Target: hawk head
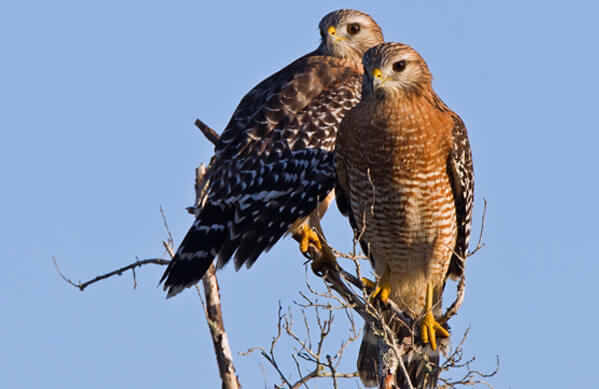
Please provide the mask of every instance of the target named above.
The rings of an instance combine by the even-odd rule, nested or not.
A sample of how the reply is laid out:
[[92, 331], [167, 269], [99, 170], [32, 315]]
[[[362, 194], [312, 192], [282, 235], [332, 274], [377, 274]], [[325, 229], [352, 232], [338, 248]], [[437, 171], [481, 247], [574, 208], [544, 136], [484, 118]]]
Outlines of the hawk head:
[[392, 95], [396, 97], [402, 97], [424, 93], [432, 88], [432, 76], [424, 59], [413, 49], [407, 45], [399, 43], [383, 43], [369, 49], [363, 57], [364, 72], [363, 85], [363, 93], [370, 92], [377, 96]]
[[342, 9], [330, 13], [323, 17], [319, 24], [320, 33], [322, 39], [321, 44], [318, 50], [321, 54], [326, 55], [349, 59], [359, 63], [364, 53], [371, 47], [380, 43], [384, 42], [382, 31], [376, 22], [368, 15], [362, 12], [356, 10]]

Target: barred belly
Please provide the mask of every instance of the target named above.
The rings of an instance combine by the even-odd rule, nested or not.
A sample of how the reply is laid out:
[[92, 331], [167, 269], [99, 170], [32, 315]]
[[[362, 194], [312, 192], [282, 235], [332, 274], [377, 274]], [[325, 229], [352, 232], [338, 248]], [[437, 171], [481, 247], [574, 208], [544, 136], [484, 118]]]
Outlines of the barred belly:
[[[433, 300], [436, 304], [441, 301], [443, 285], [455, 244], [457, 232], [455, 207], [450, 183], [444, 165], [435, 167], [423, 166], [415, 171], [386, 177], [395, 182], [386, 182], [374, 179], [375, 194], [374, 213], [366, 212], [366, 217], [357, 223], [366, 221], [365, 238], [370, 244], [370, 249], [376, 263], [376, 272], [379, 277], [389, 268], [392, 288], [390, 298], [404, 310], [416, 317], [422, 314], [424, 309], [427, 284], [432, 282], [435, 295]], [[368, 201], [372, 202], [372, 187], [371, 191], [359, 191], [369, 196], [360, 196], [362, 205]], [[353, 205], [359, 203], [352, 198]], [[372, 209], [370, 206], [361, 209]]]

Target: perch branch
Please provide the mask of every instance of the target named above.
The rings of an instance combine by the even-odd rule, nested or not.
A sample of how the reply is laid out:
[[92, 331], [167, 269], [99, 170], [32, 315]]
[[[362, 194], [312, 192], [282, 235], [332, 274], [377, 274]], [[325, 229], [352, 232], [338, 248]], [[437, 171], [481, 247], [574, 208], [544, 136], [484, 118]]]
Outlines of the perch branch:
[[[205, 311], [214, 348], [216, 354], [219, 372], [223, 385], [223, 389], [236, 389], [241, 387], [234, 365], [227, 334], [224, 328], [224, 324], [220, 300], [219, 285], [216, 277], [214, 264], [211, 264], [202, 280], [206, 302]], [[199, 295], [200, 294], [199, 287], [196, 286]]]
[[456, 299], [455, 300], [446, 311], [444, 315], [440, 320], [440, 324], [444, 324], [448, 322], [450, 318], [454, 316], [458, 311], [463, 302], [465, 293], [465, 274], [463, 274], [458, 283]]
[[97, 282], [108, 278], [117, 275], [121, 276], [123, 272], [130, 270], [134, 271], [135, 268], [148, 264], [167, 265], [170, 261], [165, 259], [159, 258], [155, 258], [140, 260], [128, 265], [118, 269], [105, 274], [103, 274], [85, 282], [73, 282], [70, 278], [66, 277], [59, 267], [55, 258], [52, 257], [55, 267], [57, 271], [61, 278], [69, 284], [77, 288], [81, 291], [85, 290], [89, 286]]
[[209, 142], [210, 141], [214, 146], [217, 143], [220, 137], [217, 132], [198, 118], [197, 120], [196, 118], [195, 124], [200, 130]]

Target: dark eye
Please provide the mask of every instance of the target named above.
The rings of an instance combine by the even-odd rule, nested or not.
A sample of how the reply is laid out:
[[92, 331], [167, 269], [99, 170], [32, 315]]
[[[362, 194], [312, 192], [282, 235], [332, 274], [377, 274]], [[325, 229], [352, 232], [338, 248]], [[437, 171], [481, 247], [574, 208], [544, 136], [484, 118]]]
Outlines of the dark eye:
[[406, 65], [406, 61], [404, 60], [400, 60], [402, 61], [395, 62], [393, 65], [393, 70], [396, 72], [400, 72], [404, 70]]
[[351, 35], [356, 35], [359, 31], [360, 33], [360, 25], [357, 23], [352, 23], [347, 26], [347, 32]]

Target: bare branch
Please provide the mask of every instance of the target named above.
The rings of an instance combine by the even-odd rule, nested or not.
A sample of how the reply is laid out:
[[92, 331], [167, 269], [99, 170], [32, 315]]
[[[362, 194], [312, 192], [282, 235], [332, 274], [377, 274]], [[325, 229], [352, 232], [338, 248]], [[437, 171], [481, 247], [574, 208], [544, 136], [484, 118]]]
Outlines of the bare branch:
[[481, 228], [479, 234], [479, 240], [478, 240], [476, 248], [471, 252], [466, 255], [467, 258], [474, 255], [475, 254], [486, 245], [482, 242], [482, 241], [484, 229], [485, 221], [487, 206], [487, 202], [486, 198], [483, 197], [484, 206], [483, 210], [483, 214], [481, 220]]
[[465, 332], [461, 340], [453, 352], [448, 357], [446, 361], [440, 366], [441, 370], [448, 372], [454, 372], [459, 369], [466, 369], [461, 378], [455, 379], [440, 377], [439, 381], [440, 381], [439, 389], [456, 389], [462, 386], [467, 386], [484, 385], [491, 389], [493, 389], [492, 385], [483, 379], [495, 376], [499, 370], [499, 358], [497, 357], [496, 369], [489, 373], [483, 373], [477, 370], [471, 369], [470, 365], [476, 360], [475, 356], [464, 362], [463, 361], [463, 346], [471, 328], [468, 328]]
[[[277, 334], [273, 338], [271, 342], [271, 346], [268, 354], [265, 349], [261, 347], [255, 347], [251, 348], [244, 353], [238, 353], [243, 356], [246, 356], [258, 350], [262, 356], [273, 366], [279, 375], [282, 381], [282, 384], [286, 385], [289, 388], [293, 388], [292, 384], [290, 383], [285, 375], [280, 368], [277, 362], [274, 354], [274, 350], [281, 336], [282, 332], [282, 323], [285, 317], [282, 313], [282, 308], [279, 302], [278, 318], [277, 327]], [[279, 385], [274, 386], [280, 388], [285, 386]]]
[[173, 249], [169, 243], [165, 241], [162, 241], [162, 243], [165, 248], [171, 259], [175, 256], [174, 250]]
[[138, 288], [137, 287], [136, 277], [135, 268], [130, 269], [132, 270], [133, 284], [134, 282], [133, 289], [134, 289]]
[[331, 372], [331, 376], [333, 383], [333, 387], [336, 389], [338, 388], [337, 381], [336, 371], [332, 359], [330, 355], [326, 355], [327, 362], [327, 366], [328, 366]]
[[[295, 303], [301, 307], [302, 321], [302, 327], [305, 327], [305, 337], [295, 332], [292, 312], [283, 313], [281, 306], [279, 306], [279, 316], [276, 335], [274, 337], [269, 351], [259, 348], [250, 349], [245, 355], [254, 351], [260, 351], [261, 355], [271, 364], [279, 375], [282, 383], [274, 388], [308, 388], [308, 381], [317, 378], [330, 378], [334, 381], [332, 387], [339, 387], [339, 379], [343, 378], [347, 379], [357, 377], [358, 372], [344, 373], [337, 372], [337, 368], [348, 345], [352, 342], [360, 338], [360, 332], [356, 327], [348, 306], [344, 307], [345, 316], [348, 320], [352, 336], [346, 341], [342, 341], [341, 345], [333, 355], [325, 353], [325, 342], [333, 327], [334, 319], [333, 312], [338, 308], [330, 303], [322, 304], [303, 293], [299, 293], [305, 303]], [[298, 375], [298, 380], [293, 383], [283, 371], [275, 356], [275, 348], [280, 338], [283, 333], [294, 342], [297, 346], [291, 356]], [[319, 292], [315, 290], [307, 283], [310, 293], [318, 298], [331, 299], [338, 299], [329, 288], [327, 292]], [[314, 365], [306, 375], [302, 370], [301, 362]], [[307, 308], [311, 309], [314, 316], [310, 323], [306, 313]], [[316, 338], [313, 343], [312, 337], [314, 333]]]
[[457, 313], [463, 302], [465, 293], [465, 274], [463, 274], [459, 281], [457, 287], [457, 294], [455, 300], [446, 311], [442, 318], [440, 319], [440, 323], [443, 324], [447, 323], [449, 319]]
[[[168, 240], [169, 246], [174, 246], [174, 242], [172, 234], [168, 225], [168, 224], [165, 213], [161, 205], [160, 207], [160, 211], [163, 221], [165, 229], [167, 232], [168, 236]], [[171, 259], [173, 256], [174, 255], [171, 255]]]
[[[125, 271], [132, 270], [137, 267], [140, 267], [147, 264], [167, 265], [170, 261], [165, 259], [159, 258], [155, 258], [140, 260], [128, 265], [118, 269], [105, 274], [103, 274], [85, 282], [79, 282], [75, 283], [64, 275], [58, 265], [55, 257], [52, 257], [55, 267], [60, 277], [66, 282], [82, 291], [92, 284], [116, 275], [122, 275]], [[134, 279], [134, 288], [136, 284]]]
[[209, 142], [210, 141], [213, 145], [217, 145], [216, 144], [220, 138], [219, 134], [214, 130], [198, 118], [197, 120], [196, 118], [195, 124], [200, 130]]
[[[220, 296], [218, 282], [216, 277], [214, 264], [211, 264], [202, 280], [206, 301], [205, 312], [217, 360], [220, 375], [223, 385], [223, 389], [236, 389], [241, 386], [234, 366], [232, 354], [229, 344], [228, 337], [225, 331], [220, 300]], [[196, 286], [199, 295], [201, 296], [199, 289], [200, 288]]]

